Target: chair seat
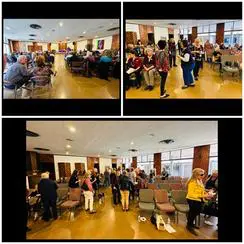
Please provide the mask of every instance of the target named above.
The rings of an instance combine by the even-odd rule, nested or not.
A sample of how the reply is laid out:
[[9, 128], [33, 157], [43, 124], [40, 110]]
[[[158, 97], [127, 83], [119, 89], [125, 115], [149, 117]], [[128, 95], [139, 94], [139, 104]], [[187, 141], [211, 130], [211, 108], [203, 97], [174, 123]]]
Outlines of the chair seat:
[[66, 208], [72, 208], [78, 205], [79, 203], [79, 201], [75, 201], [67, 200], [69, 201], [65, 201], [65, 202], [61, 204], [61, 207]]
[[156, 203], [157, 208], [162, 211], [167, 212], [174, 212], [175, 211], [175, 207], [173, 206], [169, 203]]
[[189, 210], [189, 205], [187, 204], [176, 204], [174, 205], [176, 210], [180, 212], [187, 213]]
[[239, 72], [239, 69], [236, 67], [230, 67], [227, 66], [223, 67], [223, 70], [227, 72], [233, 72], [234, 73]]
[[155, 206], [154, 203], [139, 202], [139, 208], [143, 210], [154, 210]]

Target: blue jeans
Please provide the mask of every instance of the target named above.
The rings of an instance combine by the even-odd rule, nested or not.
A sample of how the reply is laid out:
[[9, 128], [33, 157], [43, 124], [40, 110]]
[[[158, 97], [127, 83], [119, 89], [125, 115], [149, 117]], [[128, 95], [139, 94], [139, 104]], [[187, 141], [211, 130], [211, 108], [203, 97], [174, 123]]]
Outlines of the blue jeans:
[[193, 78], [192, 71], [194, 67], [194, 63], [189, 63], [191, 64], [185, 64], [181, 66], [183, 71], [183, 73], [184, 85], [188, 86], [193, 83]]

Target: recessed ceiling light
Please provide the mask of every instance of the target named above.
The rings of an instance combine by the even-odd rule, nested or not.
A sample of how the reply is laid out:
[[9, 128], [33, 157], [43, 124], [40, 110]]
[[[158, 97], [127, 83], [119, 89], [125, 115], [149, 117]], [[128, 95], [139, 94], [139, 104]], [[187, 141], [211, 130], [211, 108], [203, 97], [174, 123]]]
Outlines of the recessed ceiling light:
[[70, 39], [70, 37], [66, 37], [66, 39]]
[[83, 31], [83, 34], [86, 34], [86, 31]]
[[110, 148], [109, 153], [111, 153], [112, 152]]
[[134, 145], [134, 142], [133, 141], [129, 144]]
[[69, 155], [69, 152], [67, 150], [66, 155]]
[[67, 144], [69, 145], [66, 145], [67, 148], [71, 148], [71, 145]]
[[95, 38], [98, 38], [98, 36], [95, 36]]
[[6, 26], [5, 28], [8, 30], [10, 30], [10, 27]]
[[98, 157], [100, 157], [100, 154], [98, 154]]
[[70, 126], [69, 129], [69, 131], [73, 133], [76, 132], [76, 128], [72, 126]]
[[59, 22], [59, 26], [62, 27], [63, 25], [63, 23], [61, 22]]

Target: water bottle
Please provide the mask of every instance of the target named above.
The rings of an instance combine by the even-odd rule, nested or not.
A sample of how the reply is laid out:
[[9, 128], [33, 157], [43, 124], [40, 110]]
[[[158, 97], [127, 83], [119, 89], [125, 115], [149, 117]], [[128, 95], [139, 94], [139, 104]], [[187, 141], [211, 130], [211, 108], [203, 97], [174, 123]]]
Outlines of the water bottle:
[[170, 225], [170, 218], [168, 218], [167, 223], [168, 224]]
[[138, 217], [138, 222], [140, 222], [140, 214]]

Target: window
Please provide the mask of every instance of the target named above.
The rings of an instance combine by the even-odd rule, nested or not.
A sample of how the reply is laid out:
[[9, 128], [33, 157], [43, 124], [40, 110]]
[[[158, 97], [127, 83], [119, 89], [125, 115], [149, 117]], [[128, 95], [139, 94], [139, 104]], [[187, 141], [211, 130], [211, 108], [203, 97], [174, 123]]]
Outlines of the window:
[[141, 162], [142, 160], [141, 161], [142, 156], [138, 156], [137, 158], [137, 162]]
[[171, 151], [170, 154], [170, 159], [179, 159], [180, 157], [180, 152], [182, 151], [178, 150], [176, 151]]
[[147, 154], [146, 156], [142, 156], [142, 158], [141, 162], [147, 162]]
[[198, 26], [197, 29], [197, 33], [203, 33], [203, 26]]
[[216, 32], [217, 26], [216, 24], [212, 24], [211, 26], [210, 24], [209, 31], [210, 32]]
[[227, 46], [234, 46], [236, 44], [242, 45], [242, 21], [240, 20], [232, 22], [226, 22], [225, 24], [224, 31], [225, 29], [224, 36], [224, 45]]
[[150, 161], [154, 162], [154, 155], [152, 154], [150, 155], [148, 155], [148, 161]]
[[187, 149], [182, 149], [181, 152], [181, 158], [193, 158], [194, 150], [194, 148], [189, 148]]
[[203, 31], [204, 33], [208, 33], [209, 31], [209, 25], [205, 25], [207, 26], [203, 26]]
[[210, 144], [210, 149], [209, 164], [209, 169], [208, 174], [211, 174], [213, 170], [218, 170], [218, 144], [212, 144], [211, 146]]
[[192, 34], [192, 28], [188, 28], [188, 34]]
[[163, 152], [161, 155], [161, 159], [164, 160], [169, 160], [170, 154], [170, 152]]
[[214, 144], [210, 145], [210, 156], [217, 156], [218, 154], [218, 144]]
[[234, 30], [242, 30], [242, 21], [235, 21], [234, 24]]
[[234, 22], [226, 22], [224, 25], [224, 31], [228, 31], [233, 30], [233, 26]]
[[216, 43], [216, 33], [210, 33], [209, 39], [210, 43]]
[[184, 35], [187, 35], [188, 33], [188, 29], [184, 29], [183, 32]]

